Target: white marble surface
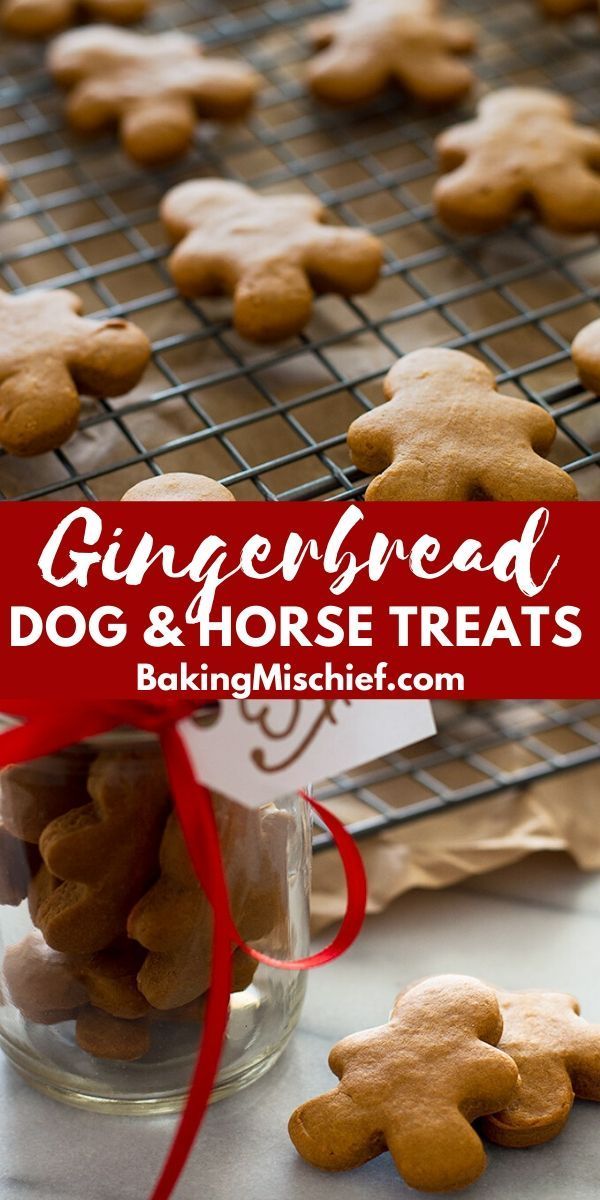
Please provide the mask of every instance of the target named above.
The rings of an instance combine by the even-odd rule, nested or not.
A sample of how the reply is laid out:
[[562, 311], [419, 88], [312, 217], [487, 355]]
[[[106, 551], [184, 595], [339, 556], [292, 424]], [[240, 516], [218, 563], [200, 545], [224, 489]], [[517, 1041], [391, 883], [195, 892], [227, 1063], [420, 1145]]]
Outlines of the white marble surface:
[[[239, 1193], [245, 1200], [275, 1196], [291, 1200], [396, 1200], [413, 1195], [397, 1177], [387, 1154], [356, 1172], [329, 1177], [313, 1170], [298, 1159], [286, 1136], [286, 1119], [295, 1105], [332, 1084], [326, 1062], [329, 1045], [348, 1033], [384, 1020], [396, 992], [412, 978], [433, 972], [454, 971], [476, 974], [507, 987], [532, 986], [573, 991], [581, 1000], [586, 1016], [600, 1022], [600, 876], [583, 876], [565, 857], [545, 855], [442, 893], [414, 893], [398, 901], [386, 915], [369, 920], [360, 942], [342, 962], [313, 974], [301, 1028], [287, 1052], [271, 1073], [248, 1090], [218, 1104], [211, 1111], [185, 1177], [176, 1195], [178, 1200], [228, 1200]], [[146, 1200], [174, 1125], [170, 1119], [129, 1119], [104, 1117], [69, 1109], [33, 1093], [4, 1062], [0, 1063], [0, 1200]], [[491, 1150], [488, 1172], [470, 1191], [473, 1200], [565, 1200], [597, 1200], [600, 1174], [600, 1106], [578, 1104], [563, 1135], [549, 1146], [525, 1151]]]

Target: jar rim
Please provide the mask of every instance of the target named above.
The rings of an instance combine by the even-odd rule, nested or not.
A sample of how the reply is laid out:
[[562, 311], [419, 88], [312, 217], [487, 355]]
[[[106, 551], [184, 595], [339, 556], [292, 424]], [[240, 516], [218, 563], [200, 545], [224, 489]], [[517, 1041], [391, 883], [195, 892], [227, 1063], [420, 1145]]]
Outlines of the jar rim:
[[[132, 742], [139, 744], [150, 744], [158, 741], [158, 735], [152, 731], [144, 730], [131, 726], [123, 725], [110, 730], [81, 740], [77, 745], [95, 747], [120, 747], [125, 745], [130, 746]], [[194, 711], [191, 715], [191, 719], [200, 725], [219, 708], [217, 701], [206, 705]], [[12, 714], [0, 712], [0, 733], [21, 724], [21, 720]]]

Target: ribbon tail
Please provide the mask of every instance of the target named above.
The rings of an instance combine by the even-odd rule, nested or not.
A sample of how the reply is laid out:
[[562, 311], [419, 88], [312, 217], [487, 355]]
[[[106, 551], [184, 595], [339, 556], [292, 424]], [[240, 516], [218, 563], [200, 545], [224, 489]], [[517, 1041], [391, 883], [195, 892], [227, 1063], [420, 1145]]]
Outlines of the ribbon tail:
[[364, 923], [367, 908], [368, 886], [364, 864], [357, 844], [342, 822], [330, 811], [304, 791], [299, 795], [312, 807], [330, 833], [341, 860], [345, 876], [347, 895], [346, 908], [342, 922], [332, 941], [315, 954], [299, 959], [281, 960], [262, 953], [246, 943], [241, 937], [231, 919], [229, 933], [230, 941], [255, 960], [270, 967], [292, 971], [313, 969], [330, 963], [345, 953], [358, 937]]
[[192, 839], [197, 851], [193, 856], [194, 865], [201, 878], [205, 878], [207, 862], [210, 863], [210, 884], [205, 888], [213, 909], [214, 919], [211, 986], [208, 994], [202, 1039], [186, 1105], [168, 1155], [150, 1200], [169, 1200], [185, 1167], [201, 1127], [216, 1079], [228, 1022], [231, 987], [231, 944], [229, 936], [229, 903], [218, 835], [209, 793], [193, 777], [187, 756], [176, 729], [168, 729], [163, 736], [163, 745], [173, 788], [174, 803], [187, 841], [191, 824], [194, 828]]

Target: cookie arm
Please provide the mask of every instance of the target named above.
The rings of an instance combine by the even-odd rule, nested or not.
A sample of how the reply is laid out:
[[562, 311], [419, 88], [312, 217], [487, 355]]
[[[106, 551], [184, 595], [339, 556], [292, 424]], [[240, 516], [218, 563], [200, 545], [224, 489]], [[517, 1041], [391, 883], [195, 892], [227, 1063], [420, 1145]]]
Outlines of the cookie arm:
[[119, 396], [131, 390], [139, 381], [149, 361], [151, 348], [148, 338], [137, 326], [120, 318], [113, 318], [103, 322], [83, 319], [77, 322], [76, 332], [69, 356], [68, 364], [77, 386], [83, 391], [93, 396]]
[[445, 34], [442, 29], [437, 46], [433, 45], [419, 53], [414, 53], [409, 45], [409, 52], [403, 48], [396, 57], [394, 73], [399, 82], [413, 95], [428, 104], [451, 103], [461, 98], [473, 85], [473, 74], [468, 65], [454, 57], [455, 46], [447, 47]]
[[18, 36], [31, 37], [43, 37], [56, 32], [70, 23], [76, 6], [74, 0], [53, 0], [52, 5], [45, 0], [5, 0], [0, 12], [0, 27]]

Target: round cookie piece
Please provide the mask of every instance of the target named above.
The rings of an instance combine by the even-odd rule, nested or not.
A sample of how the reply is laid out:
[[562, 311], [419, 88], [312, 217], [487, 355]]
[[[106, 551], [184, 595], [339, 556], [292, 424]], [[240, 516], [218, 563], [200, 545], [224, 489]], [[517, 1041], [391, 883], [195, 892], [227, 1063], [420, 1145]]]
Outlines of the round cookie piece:
[[144, 480], [132, 486], [122, 497], [122, 501], [234, 501], [235, 497], [228, 489], [216, 481], [206, 476], [182, 472], [180, 473], [171, 473]]

